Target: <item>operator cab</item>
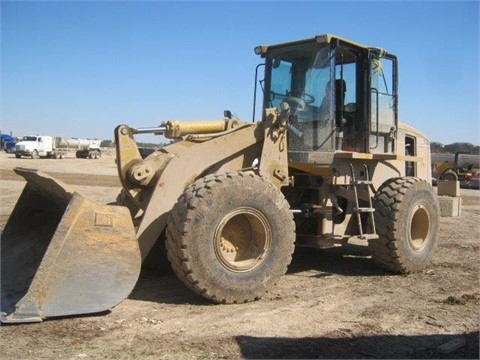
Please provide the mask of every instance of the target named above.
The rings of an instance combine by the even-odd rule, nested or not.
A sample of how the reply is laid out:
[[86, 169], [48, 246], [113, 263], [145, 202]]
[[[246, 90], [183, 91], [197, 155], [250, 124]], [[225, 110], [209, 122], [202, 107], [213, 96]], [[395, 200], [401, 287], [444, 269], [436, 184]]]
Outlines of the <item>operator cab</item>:
[[396, 57], [379, 48], [368, 47], [331, 35], [321, 35], [311, 39], [270, 46], [259, 46], [254, 51], [265, 58], [265, 77], [263, 83], [263, 108], [285, 108], [285, 102], [290, 108], [288, 141], [289, 145], [289, 158], [291, 162], [323, 164], [331, 163], [334, 154], [341, 151], [348, 152], [391, 154], [395, 153], [395, 146], [397, 123], [397, 61]]

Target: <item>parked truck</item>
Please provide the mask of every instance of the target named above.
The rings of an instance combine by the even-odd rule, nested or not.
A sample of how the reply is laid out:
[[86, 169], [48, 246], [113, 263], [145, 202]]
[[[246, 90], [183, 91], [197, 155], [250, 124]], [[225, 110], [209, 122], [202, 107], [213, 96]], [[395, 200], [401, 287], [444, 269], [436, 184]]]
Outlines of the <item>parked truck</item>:
[[34, 136], [25, 136], [15, 145], [15, 154], [16, 158], [20, 158], [23, 156], [27, 156], [36, 159], [41, 157], [61, 159], [65, 157], [69, 150], [75, 150], [77, 158], [91, 158], [96, 159], [101, 157], [101, 151], [100, 146], [101, 140], [56, 137], [45, 135], [36, 135]]
[[15, 150], [15, 142], [14, 138], [10, 135], [6, 134], [4, 134], [0, 132], [0, 148], [6, 152], [9, 153], [13, 153]]
[[478, 188], [478, 174], [480, 171], [480, 154], [473, 154], [459, 151], [454, 154], [431, 154], [432, 172], [432, 177], [436, 180], [456, 180], [460, 181], [460, 186], [463, 188]]

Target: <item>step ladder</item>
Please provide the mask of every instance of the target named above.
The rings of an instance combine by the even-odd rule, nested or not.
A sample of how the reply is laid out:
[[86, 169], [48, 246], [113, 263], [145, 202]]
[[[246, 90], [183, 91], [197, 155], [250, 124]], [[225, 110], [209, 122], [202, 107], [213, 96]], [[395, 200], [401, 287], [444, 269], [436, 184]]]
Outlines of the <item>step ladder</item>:
[[[355, 201], [355, 206], [352, 212], [356, 213], [359, 230], [359, 238], [365, 240], [371, 240], [380, 238], [376, 232], [376, 229], [374, 215], [375, 208], [374, 210], [372, 203], [371, 189], [372, 183], [369, 177], [369, 173], [367, 165], [363, 164], [365, 175], [363, 180], [357, 180], [355, 176], [354, 166], [350, 162], [351, 176], [351, 185], [353, 189]], [[360, 207], [359, 204], [358, 192], [359, 188], [367, 189], [368, 197], [368, 207]], [[364, 231], [361, 219], [361, 213], [368, 213], [371, 223], [372, 233], [367, 233]]]

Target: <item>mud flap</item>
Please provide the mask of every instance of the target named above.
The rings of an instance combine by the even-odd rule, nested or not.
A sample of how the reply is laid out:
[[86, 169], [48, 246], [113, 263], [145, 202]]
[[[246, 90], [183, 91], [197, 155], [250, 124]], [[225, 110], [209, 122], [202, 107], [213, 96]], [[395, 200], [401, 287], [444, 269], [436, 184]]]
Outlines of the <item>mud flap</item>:
[[1, 235], [1, 322], [35, 322], [51, 317], [100, 312], [110, 309], [128, 296], [135, 285], [140, 273], [141, 261], [139, 248], [133, 224], [128, 209], [120, 206], [102, 205], [83, 196], [67, 185], [40, 171], [24, 169], [15, 169], [16, 173], [24, 177], [27, 183]]

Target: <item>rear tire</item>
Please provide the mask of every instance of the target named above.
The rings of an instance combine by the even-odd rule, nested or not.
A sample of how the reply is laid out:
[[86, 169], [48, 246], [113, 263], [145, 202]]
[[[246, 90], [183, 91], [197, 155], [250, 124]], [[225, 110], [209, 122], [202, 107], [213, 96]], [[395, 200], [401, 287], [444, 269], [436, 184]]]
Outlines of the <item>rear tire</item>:
[[456, 181], [458, 180], [458, 176], [452, 169], [446, 171], [440, 176], [440, 180], [452, 181]]
[[388, 270], [398, 273], [408, 273], [421, 270], [428, 265], [433, 255], [438, 233], [440, 212], [437, 198], [431, 186], [426, 182], [418, 178], [408, 177], [390, 179], [384, 183], [375, 194], [374, 201], [376, 230], [379, 235], [379, 239], [369, 241], [369, 248], [375, 262], [380, 266]]
[[197, 181], [184, 192], [172, 210], [168, 221], [166, 246], [169, 260], [175, 273], [188, 287], [205, 298], [221, 303], [243, 303], [261, 298], [286, 271], [291, 261], [295, 238], [295, 226], [289, 206], [282, 193], [271, 184], [252, 173], [233, 173], [209, 175]]

